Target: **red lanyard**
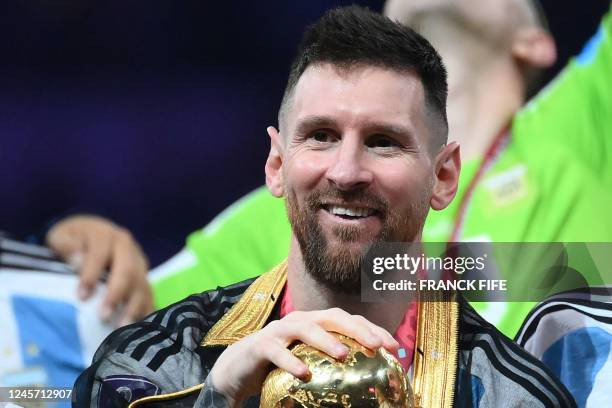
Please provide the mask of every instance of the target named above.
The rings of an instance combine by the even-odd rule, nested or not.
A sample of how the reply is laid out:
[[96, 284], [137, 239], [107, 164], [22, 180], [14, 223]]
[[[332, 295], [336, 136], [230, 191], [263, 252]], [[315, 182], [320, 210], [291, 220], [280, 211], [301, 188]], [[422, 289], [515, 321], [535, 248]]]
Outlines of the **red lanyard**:
[[455, 220], [453, 231], [451, 235], [450, 242], [456, 242], [460, 241], [460, 237], [463, 227], [468, 208], [472, 200], [475, 188], [485, 173], [495, 162], [499, 155], [508, 144], [510, 133], [510, 127], [507, 126], [497, 135], [488, 148], [483, 159], [478, 168], [475, 174], [471, 180], [461, 200]]

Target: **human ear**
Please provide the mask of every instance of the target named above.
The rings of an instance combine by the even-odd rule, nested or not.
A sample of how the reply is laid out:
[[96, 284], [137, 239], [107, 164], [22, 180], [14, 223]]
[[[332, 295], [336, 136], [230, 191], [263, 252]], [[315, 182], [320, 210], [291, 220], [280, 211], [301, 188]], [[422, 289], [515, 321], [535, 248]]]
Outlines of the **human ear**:
[[265, 164], [266, 184], [272, 194], [277, 197], [282, 197], [284, 194], [284, 186], [282, 174], [282, 169], [283, 159], [281, 154], [282, 150], [281, 136], [277, 129], [272, 126], [268, 126], [267, 131], [271, 141], [271, 145], [269, 154]]
[[441, 210], [447, 207], [456, 195], [461, 165], [459, 143], [453, 142], [442, 148], [436, 157], [435, 162], [435, 176], [434, 183], [430, 205], [435, 210]]
[[556, 46], [554, 40], [550, 34], [541, 28], [535, 27], [530, 27], [518, 30], [513, 39], [511, 49], [512, 55], [520, 64], [537, 68], [546, 68], [551, 66], [555, 63], [557, 56]]

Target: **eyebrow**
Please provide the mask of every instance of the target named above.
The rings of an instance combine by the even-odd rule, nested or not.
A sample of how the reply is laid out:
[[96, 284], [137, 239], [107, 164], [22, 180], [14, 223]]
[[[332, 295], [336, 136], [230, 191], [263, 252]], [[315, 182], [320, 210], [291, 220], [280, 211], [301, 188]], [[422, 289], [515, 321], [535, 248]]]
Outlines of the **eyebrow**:
[[297, 126], [296, 124], [295, 134], [299, 136], [303, 136], [313, 129], [322, 128], [335, 128], [336, 126], [335, 121], [329, 117], [323, 116], [308, 116], [298, 121]]
[[[372, 121], [373, 122], [365, 122], [362, 127], [369, 133], [380, 133], [385, 134], [403, 139], [407, 142], [417, 144], [417, 139], [414, 130], [409, 127], [389, 123]], [[314, 129], [323, 128], [337, 128], [336, 121], [330, 117], [314, 115], [312, 116], [308, 116], [298, 121], [295, 131], [296, 135], [303, 136]]]

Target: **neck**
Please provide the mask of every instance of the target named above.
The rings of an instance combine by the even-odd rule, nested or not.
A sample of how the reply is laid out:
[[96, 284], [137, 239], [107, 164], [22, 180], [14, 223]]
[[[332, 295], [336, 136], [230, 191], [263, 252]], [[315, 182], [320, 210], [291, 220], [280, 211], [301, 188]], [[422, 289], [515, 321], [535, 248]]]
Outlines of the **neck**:
[[443, 57], [448, 73], [449, 92], [448, 101], [449, 141], [456, 141], [460, 143], [462, 159], [468, 160], [482, 157], [493, 140], [504, 127], [509, 125], [514, 115], [524, 103], [524, 85], [522, 76], [512, 55], [501, 51], [507, 47], [502, 43], [491, 43], [468, 31], [453, 19], [443, 19], [424, 25], [423, 33], [432, 43]]
[[306, 271], [297, 239], [292, 237], [288, 260], [288, 283], [291, 290], [291, 297], [294, 309], [302, 311], [322, 310], [337, 307], [351, 314], [364, 316], [368, 320], [393, 334], [399, 326], [409, 305], [409, 301], [402, 304], [394, 303], [391, 309], [387, 303], [362, 302], [360, 295], [349, 295], [335, 291], [318, 282]]
[[456, 76], [449, 78], [448, 118], [449, 122], [449, 140], [460, 142], [462, 159], [469, 160], [483, 157], [487, 149], [500, 131], [511, 123], [513, 117], [523, 104], [522, 85], [521, 79], [515, 75], [512, 68], [500, 63], [492, 63], [489, 68], [477, 75], [463, 75], [456, 70], [448, 71]]

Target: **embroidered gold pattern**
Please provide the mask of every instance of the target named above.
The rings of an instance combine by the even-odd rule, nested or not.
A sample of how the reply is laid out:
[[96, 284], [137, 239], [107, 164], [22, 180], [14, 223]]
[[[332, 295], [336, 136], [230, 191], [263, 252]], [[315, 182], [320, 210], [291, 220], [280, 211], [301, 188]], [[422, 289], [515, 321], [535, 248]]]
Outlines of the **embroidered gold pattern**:
[[419, 305], [416, 346], [414, 365], [413, 388], [418, 406], [426, 408], [449, 408], [453, 405], [458, 353], [458, 325], [459, 311], [455, 293], [431, 292], [427, 296], [434, 296], [433, 300], [421, 301]]
[[229, 345], [262, 328], [268, 319], [285, 284], [287, 275], [287, 260], [283, 262], [270, 271], [261, 276], [251, 284], [239, 301], [214, 325], [202, 341], [201, 346], [220, 345]]

